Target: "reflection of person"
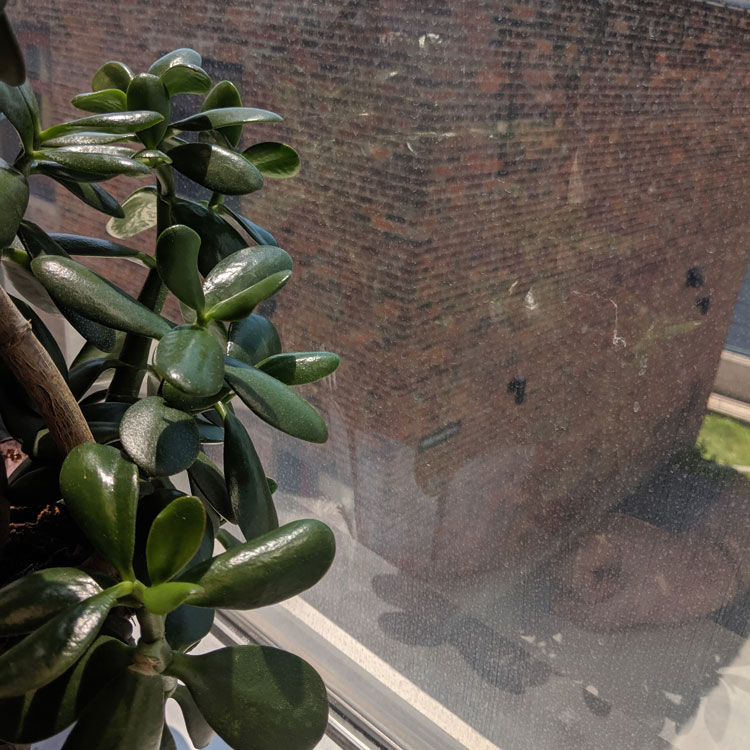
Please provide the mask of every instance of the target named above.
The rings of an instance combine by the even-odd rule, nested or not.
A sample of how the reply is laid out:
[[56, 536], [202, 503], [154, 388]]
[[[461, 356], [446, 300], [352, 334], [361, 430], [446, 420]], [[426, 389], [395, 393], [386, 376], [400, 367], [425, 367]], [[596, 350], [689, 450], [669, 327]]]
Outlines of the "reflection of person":
[[640, 624], [663, 624], [676, 623], [714, 612], [750, 589], [750, 494], [737, 481], [722, 489], [719, 499], [706, 513], [698, 525], [686, 531], [673, 532], [628, 515], [612, 512], [599, 530], [584, 537], [555, 570], [565, 593], [555, 601], [554, 612], [584, 627], [599, 630], [613, 630]]

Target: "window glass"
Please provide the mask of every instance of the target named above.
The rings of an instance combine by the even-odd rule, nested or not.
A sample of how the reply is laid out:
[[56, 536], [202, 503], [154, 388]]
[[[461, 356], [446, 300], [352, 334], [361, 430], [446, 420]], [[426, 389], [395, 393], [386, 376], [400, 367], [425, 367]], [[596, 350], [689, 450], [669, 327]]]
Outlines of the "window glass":
[[[236, 80], [246, 104], [280, 112], [285, 122], [246, 129], [246, 141], [283, 140], [302, 154], [302, 173], [291, 181], [275, 181], [235, 205], [274, 234], [295, 259], [295, 276], [274, 301], [258, 310], [277, 325], [286, 351], [334, 350], [343, 361], [333, 378], [299, 389], [326, 417], [331, 438], [323, 447], [287, 439], [240, 410], [267, 470], [281, 485], [275, 496], [283, 518], [320, 517], [335, 530], [339, 552], [330, 574], [310, 592], [273, 610], [232, 616], [223, 625], [235, 638], [250, 633], [304, 654], [320, 666], [334, 695], [337, 720], [386, 747], [563, 750], [745, 747], [750, 711], [750, 647], [747, 642], [750, 581], [750, 331], [748, 319], [750, 17], [744, 3], [535, 0], [371, 0], [290, 0], [127, 5], [103, 0], [92, 9], [66, 0], [46, 0], [30, 6], [9, 2], [47, 122], [70, 114], [69, 98], [90, 88], [90, 75], [108, 58], [142, 71], [158, 54], [185, 45], [199, 50], [212, 77]], [[36, 215], [49, 229], [103, 235], [103, 223], [94, 212], [51, 189], [34, 197]], [[120, 276], [135, 291], [143, 277], [125, 263]]]

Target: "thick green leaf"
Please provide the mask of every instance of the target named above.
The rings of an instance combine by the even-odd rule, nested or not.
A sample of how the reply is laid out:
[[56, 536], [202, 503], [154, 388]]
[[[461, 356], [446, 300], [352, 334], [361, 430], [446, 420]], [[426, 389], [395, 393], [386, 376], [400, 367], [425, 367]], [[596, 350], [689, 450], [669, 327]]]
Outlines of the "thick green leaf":
[[202, 502], [195, 496], [183, 496], [172, 501], [157, 515], [151, 526], [146, 546], [147, 565], [151, 583], [156, 584], [168, 581], [178, 573], [193, 558], [201, 543], [205, 529], [206, 515]]
[[237, 523], [229, 497], [224, 476], [215, 465], [202, 450], [195, 461], [188, 470], [191, 492], [202, 498], [218, 513], [232, 523]]
[[97, 358], [82, 362], [72, 367], [69, 372], [68, 382], [71, 391], [76, 399], [81, 399], [100, 376], [107, 370], [113, 368], [117, 365], [117, 361], [112, 359], [104, 358]]
[[[27, 320], [31, 323], [32, 331], [36, 337], [50, 356], [63, 377], [67, 379], [68, 373], [64, 357], [55, 338], [50, 332], [41, 319], [33, 309], [23, 301], [11, 295], [13, 303]], [[223, 357], [222, 359], [222, 374], [223, 372]]]
[[340, 362], [338, 355], [328, 352], [299, 352], [274, 355], [258, 363], [257, 368], [288, 385], [299, 385], [314, 382], [330, 374], [336, 370]]
[[323, 419], [313, 407], [288, 387], [273, 377], [255, 368], [234, 366], [227, 364], [225, 368], [225, 377], [228, 383], [246, 405], [259, 417], [272, 426], [288, 434], [310, 442], [322, 443], [326, 441], [328, 436], [327, 428]]
[[282, 120], [281, 116], [272, 112], [260, 109], [243, 107], [222, 107], [201, 112], [171, 124], [172, 128], [184, 131], [200, 131], [216, 129], [249, 123], [278, 122]]
[[23, 87], [30, 87], [27, 81], [21, 86], [9, 86], [4, 83], [0, 83], [0, 112], [5, 115], [18, 134], [25, 152], [29, 153], [33, 150], [35, 131], [34, 117], [27, 103], [27, 98], [22, 91]]
[[0, 736], [6, 741], [18, 743], [34, 743], [53, 736], [71, 725], [94, 697], [106, 688], [107, 684], [122, 670], [126, 669], [132, 661], [134, 650], [112, 637], [99, 636], [76, 664], [46, 686], [17, 697], [0, 700]]
[[159, 750], [178, 750], [176, 741], [171, 731], [166, 723], [163, 726]]
[[283, 273], [288, 279], [294, 263], [288, 253], [278, 247], [270, 246], [259, 246], [251, 248], [244, 248], [234, 253], [218, 263], [206, 277], [204, 284], [204, 290], [206, 306], [210, 308], [244, 293], [259, 283]]
[[243, 320], [231, 324], [228, 336], [227, 355], [248, 365], [254, 365], [268, 358], [281, 353], [282, 347], [279, 335], [271, 321], [260, 315], [254, 313]]
[[150, 67], [148, 72], [155, 76], [161, 76], [172, 67], [180, 65], [191, 65], [200, 66], [202, 63], [201, 55], [195, 50], [188, 48], [178, 48], [164, 55], [155, 61]]
[[41, 159], [32, 161], [30, 169], [30, 174], [35, 175], [39, 174], [47, 176], [57, 181], [66, 180], [70, 182], [95, 183], [109, 179], [106, 175], [90, 172], [85, 172], [64, 166], [53, 160], [49, 159]]
[[209, 91], [211, 87], [211, 78], [199, 65], [181, 64], [169, 67], [160, 77], [170, 96], [178, 94], [203, 94]]
[[201, 239], [201, 244], [199, 258], [199, 270], [205, 277], [220, 260], [241, 249], [248, 245], [238, 232], [213, 211], [195, 202], [179, 199], [173, 203], [172, 213], [174, 221], [189, 227], [198, 233]]
[[143, 256], [141, 252], [133, 248], [117, 243], [95, 237], [58, 233], [53, 233], [49, 235], [67, 254], [89, 257], [103, 257], [116, 258], [139, 259]]
[[121, 112], [127, 110], [127, 98], [124, 91], [118, 88], [110, 88], [77, 95], [70, 102], [77, 108], [86, 111], [94, 113]]
[[279, 527], [278, 518], [263, 468], [254, 446], [243, 425], [233, 413], [227, 412], [224, 422], [225, 434], [224, 459], [224, 469], [228, 492], [237, 522], [246, 540], [251, 540]]
[[224, 372], [224, 357], [221, 345], [207, 330], [189, 325], [184, 325], [173, 329], [161, 339], [155, 353], [154, 366], [158, 374], [183, 393], [200, 397], [217, 396], [223, 384]]
[[173, 407], [191, 413], [200, 413], [210, 408], [218, 401], [222, 399], [231, 393], [230, 389], [226, 385], [213, 395], [200, 397], [186, 393], [175, 387], [165, 380], [161, 385], [161, 394], [167, 403]]
[[58, 177], [56, 181], [72, 193], [78, 198], [95, 209], [110, 216], [120, 218], [124, 217], [124, 212], [121, 205], [115, 198], [99, 185], [95, 183], [77, 182]]
[[[216, 84], [206, 97], [203, 103], [202, 111], [231, 107], [236, 108], [241, 107], [242, 103], [240, 94], [235, 85], [231, 81], [223, 80]], [[242, 136], [243, 124], [238, 124], [217, 129], [227, 141], [230, 146], [236, 147]]]
[[43, 230], [36, 224], [27, 220], [23, 220], [18, 227], [18, 236], [26, 250], [32, 258], [42, 255], [68, 257], [66, 252]]
[[77, 332], [88, 342], [104, 352], [110, 352], [114, 350], [116, 343], [116, 332], [114, 329], [89, 319], [64, 305], [58, 301], [57, 304], [60, 312]]
[[128, 582], [123, 582], [67, 609], [50, 620], [0, 656], [0, 698], [19, 696], [42, 687], [58, 677], [77, 661], [92, 643], [111, 608], [133, 585]]
[[63, 750], [92, 750], [96, 749], [119, 750], [159, 750], [164, 722], [164, 695], [163, 678], [157, 674], [147, 674], [133, 666], [121, 672], [89, 703], [63, 746]]
[[171, 329], [171, 324], [106, 280], [86, 267], [69, 258], [50, 256], [40, 256], [31, 261], [31, 266], [34, 274], [47, 290], [55, 301], [94, 321], [113, 328], [140, 335], [159, 338]]
[[212, 629], [215, 614], [213, 609], [182, 604], [167, 615], [165, 623], [166, 638], [171, 647], [175, 650], [184, 652], [189, 650], [199, 643]]
[[199, 592], [203, 589], [197, 584], [173, 581], [156, 584], [144, 588], [141, 595], [144, 604], [151, 613], [158, 615], [165, 615], [181, 606], [189, 596]]
[[167, 153], [172, 160], [173, 166], [184, 175], [206, 188], [226, 195], [244, 195], [260, 189], [263, 184], [263, 176], [254, 165], [235, 152], [217, 145], [205, 143], [187, 143], [170, 149]]
[[321, 521], [306, 519], [287, 524], [262, 536], [235, 547], [205, 562], [189, 568], [178, 579], [201, 585], [205, 590], [190, 597], [187, 603], [198, 606], [249, 609], [275, 604], [298, 594], [316, 584], [329, 568], [335, 554], [335, 541], [331, 530]]
[[155, 75], [148, 73], [144, 73], [135, 76], [130, 82], [127, 92], [127, 105], [129, 109], [138, 110], [142, 109], [157, 112], [163, 115], [163, 120], [149, 128], [141, 130], [137, 134], [140, 141], [148, 148], [157, 148], [163, 139], [167, 129], [171, 111], [169, 93], [164, 83]]
[[278, 246], [278, 243], [272, 234], [247, 218], [235, 212], [224, 204], [219, 204], [215, 210], [221, 215], [231, 217], [251, 238], [255, 242], [260, 245], [267, 245]]
[[235, 295], [212, 306], [206, 313], [205, 317], [209, 320], [235, 321], [240, 320], [250, 314], [260, 302], [270, 297], [282, 288], [291, 276], [291, 271], [282, 271], [268, 277], [249, 288]]
[[171, 164], [171, 158], [161, 151], [154, 149], [145, 149], [145, 148], [135, 153], [136, 154], [132, 157], [151, 168]]
[[188, 689], [182, 685], [179, 684], [172, 697], [175, 699], [181, 708], [190, 740], [195, 747], [200, 749], [206, 747], [211, 741], [216, 734], [208, 724], [198, 708]]
[[110, 61], [101, 66], [94, 76], [92, 82], [92, 90], [97, 91], [116, 88], [126, 92], [132, 78], [133, 74], [129, 67], [120, 62]]
[[110, 220], [107, 224], [107, 231], [111, 236], [122, 239], [130, 237], [152, 228], [157, 225], [157, 189], [149, 185], [136, 190], [123, 202], [122, 207], [124, 217]]
[[169, 290], [173, 292], [177, 298], [195, 310], [202, 312], [204, 308], [204, 295], [199, 274], [198, 261], [201, 240], [199, 235], [192, 229], [184, 225], [173, 225], [162, 232], [157, 240], [156, 253], [156, 261], [159, 274]]
[[131, 406], [125, 414], [120, 425], [120, 435], [123, 446], [133, 460], [150, 475], [160, 477], [177, 474], [191, 466], [198, 455], [200, 448], [200, 438], [198, 428], [194, 418], [186, 413], [168, 407], [160, 397], [152, 396], [142, 399]]
[[[103, 149], [112, 147], [100, 146], [85, 146], [79, 147], [71, 146], [46, 150], [38, 152], [47, 159], [54, 161], [67, 169], [82, 173], [101, 175], [105, 177], [113, 177], [119, 175], [133, 176], [150, 175], [150, 169], [144, 164], [131, 158], [111, 153], [83, 151], [90, 148]], [[133, 151], [129, 149], [123, 149], [132, 155]]]
[[243, 645], [228, 647], [196, 656], [176, 654], [167, 671], [184, 682], [209, 725], [233, 748], [259, 750], [311, 750], [318, 744], [327, 727], [328, 701], [325, 686], [316, 671], [305, 661], [293, 654], [267, 646]]
[[29, 189], [26, 177], [0, 158], [0, 204], [4, 208], [0, 214], [0, 249], [11, 244], [15, 236], [28, 204], [29, 194]]
[[16, 290], [20, 294], [28, 301], [43, 311], [53, 315], [59, 314], [59, 310], [45, 289], [30, 271], [30, 257], [26, 249], [9, 248], [0, 252], [0, 259], [2, 263], [2, 272], [13, 284]]
[[300, 167], [300, 160], [296, 151], [288, 145], [275, 142], [262, 142], [249, 147], [243, 152], [243, 156], [252, 162], [265, 177], [280, 179], [291, 178], [298, 174]]
[[134, 140], [136, 136], [126, 136], [119, 134], [113, 134], [102, 132], [95, 132], [76, 131], [54, 138], [45, 140], [45, 147], [52, 148], [67, 146], [83, 146], [81, 145], [96, 146], [109, 145], [125, 141]]
[[33, 572], [0, 589], [0, 637], [31, 632], [64, 610], [100, 592], [101, 588], [89, 575], [78, 569], [64, 567], [47, 569]]
[[135, 527], [138, 498], [138, 472], [135, 465], [125, 460], [117, 449], [109, 446], [87, 443], [75, 447], [68, 455], [63, 464], [60, 475], [60, 487], [67, 507], [76, 523], [84, 532], [99, 554], [113, 565], [124, 579], [135, 579], [132, 566], [135, 537]]
[[10, 86], [17, 86], [23, 83], [26, 73], [23, 56], [7, 15], [4, 10], [0, 10], [0, 81]]
[[58, 138], [69, 133], [80, 131], [88, 131], [115, 134], [130, 134], [152, 127], [164, 120], [164, 115], [156, 111], [135, 111], [108, 113], [99, 114], [81, 118], [51, 127], [39, 134], [39, 139], [43, 142]]

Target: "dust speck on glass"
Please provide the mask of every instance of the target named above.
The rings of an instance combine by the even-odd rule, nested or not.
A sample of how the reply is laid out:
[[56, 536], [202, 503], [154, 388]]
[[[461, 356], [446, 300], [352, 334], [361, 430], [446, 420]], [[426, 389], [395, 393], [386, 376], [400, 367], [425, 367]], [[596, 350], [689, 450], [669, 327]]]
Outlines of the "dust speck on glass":
[[[126, 4], [103, 0], [92, 10], [70, 0], [40, 0], [32, 24], [15, 24], [48, 120], [63, 117], [102, 59], [123, 60], [135, 67], [174, 47], [199, 49], [214, 79], [232, 78], [255, 105], [285, 113], [272, 135], [300, 152], [303, 168], [295, 179], [238, 201], [244, 213], [268, 228], [299, 263], [291, 291], [260, 313], [272, 318], [288, 351], [304, 346], [341, 354], [336, 375], [303, 391], [325, 416], [331, 436], [326, 446], [299, 444], [242, 413], [263, 461], [280, 485], [275, 496], [282, 518], [320, 517], [335, 530], [339, 552], [330, 573], [316, 588], [268, 613], [230, 614], [222, 627], [295, 650], [323, 671], [333, 695], [333, 738], [351, 732], [382, 747], [488, 750], [651, 750], [746, 747], [750, 726], [750, 272], [746, 271], [750, 242], [750, 1], [665, 3], [655, 0], [270, 0], [139, 5], [137, 17]], [[79, 233], [104, 236], [102, 222], [51, 184], [32, 199], [48, 227], [75, 210]], [[12, 137], [2, 129], [0, 148], [13, 151]]]

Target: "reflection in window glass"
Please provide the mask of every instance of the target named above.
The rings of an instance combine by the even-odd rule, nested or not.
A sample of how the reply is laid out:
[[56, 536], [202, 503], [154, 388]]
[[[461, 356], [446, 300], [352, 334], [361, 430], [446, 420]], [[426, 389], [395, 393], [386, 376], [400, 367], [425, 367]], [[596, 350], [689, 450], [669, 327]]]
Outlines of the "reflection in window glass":
[[[283, 113], [282, 125], [247, 128], [248, 143], [274, 138], [292, 144], [303, 156], [302, 174], [242, 200], [243, 212], [271, 230], [296, 261], [296, 276], [268, 309], [288, 351], [329, 349], [343, 356], [336, 376], [303, 392], [326, 415], [332, 439], [322, 448], [284, 439], [245, 414], [264, 464], [275, 472], [282, 515], [321, 517], [335, 529], [340, 550], [330, 576], [284, 611], [315, 630], [374, 681], [382, 681], [443, 732], [447, 747], [551, 750], [743, 747], [748, 733], [750, 665], [746, 592], [750, 589], [750, 402], [743, 281], [748, 249], [750, 18], [741, 3], [533, 0], [431, 2], [312, 0], [138, 6], [102, 1], [93, 20], [69, 0], [47, 0], [34, 10], [50, 33], [34, 59], [50, 66], [52, 86], [43, 91], [50, 116], [61, 116], [103, 59], [121, 59], [137, 70], [161, 51], [189, 44], [213, 62], [215, 78], [241, 75], [245, 103]], [[57, 204], [38, 207], [46, 222], [73, 213], [82, 234], [103, 232], [99, 218], [57, 192]], [[730, 357], [722, 354], [733, 319]]]

